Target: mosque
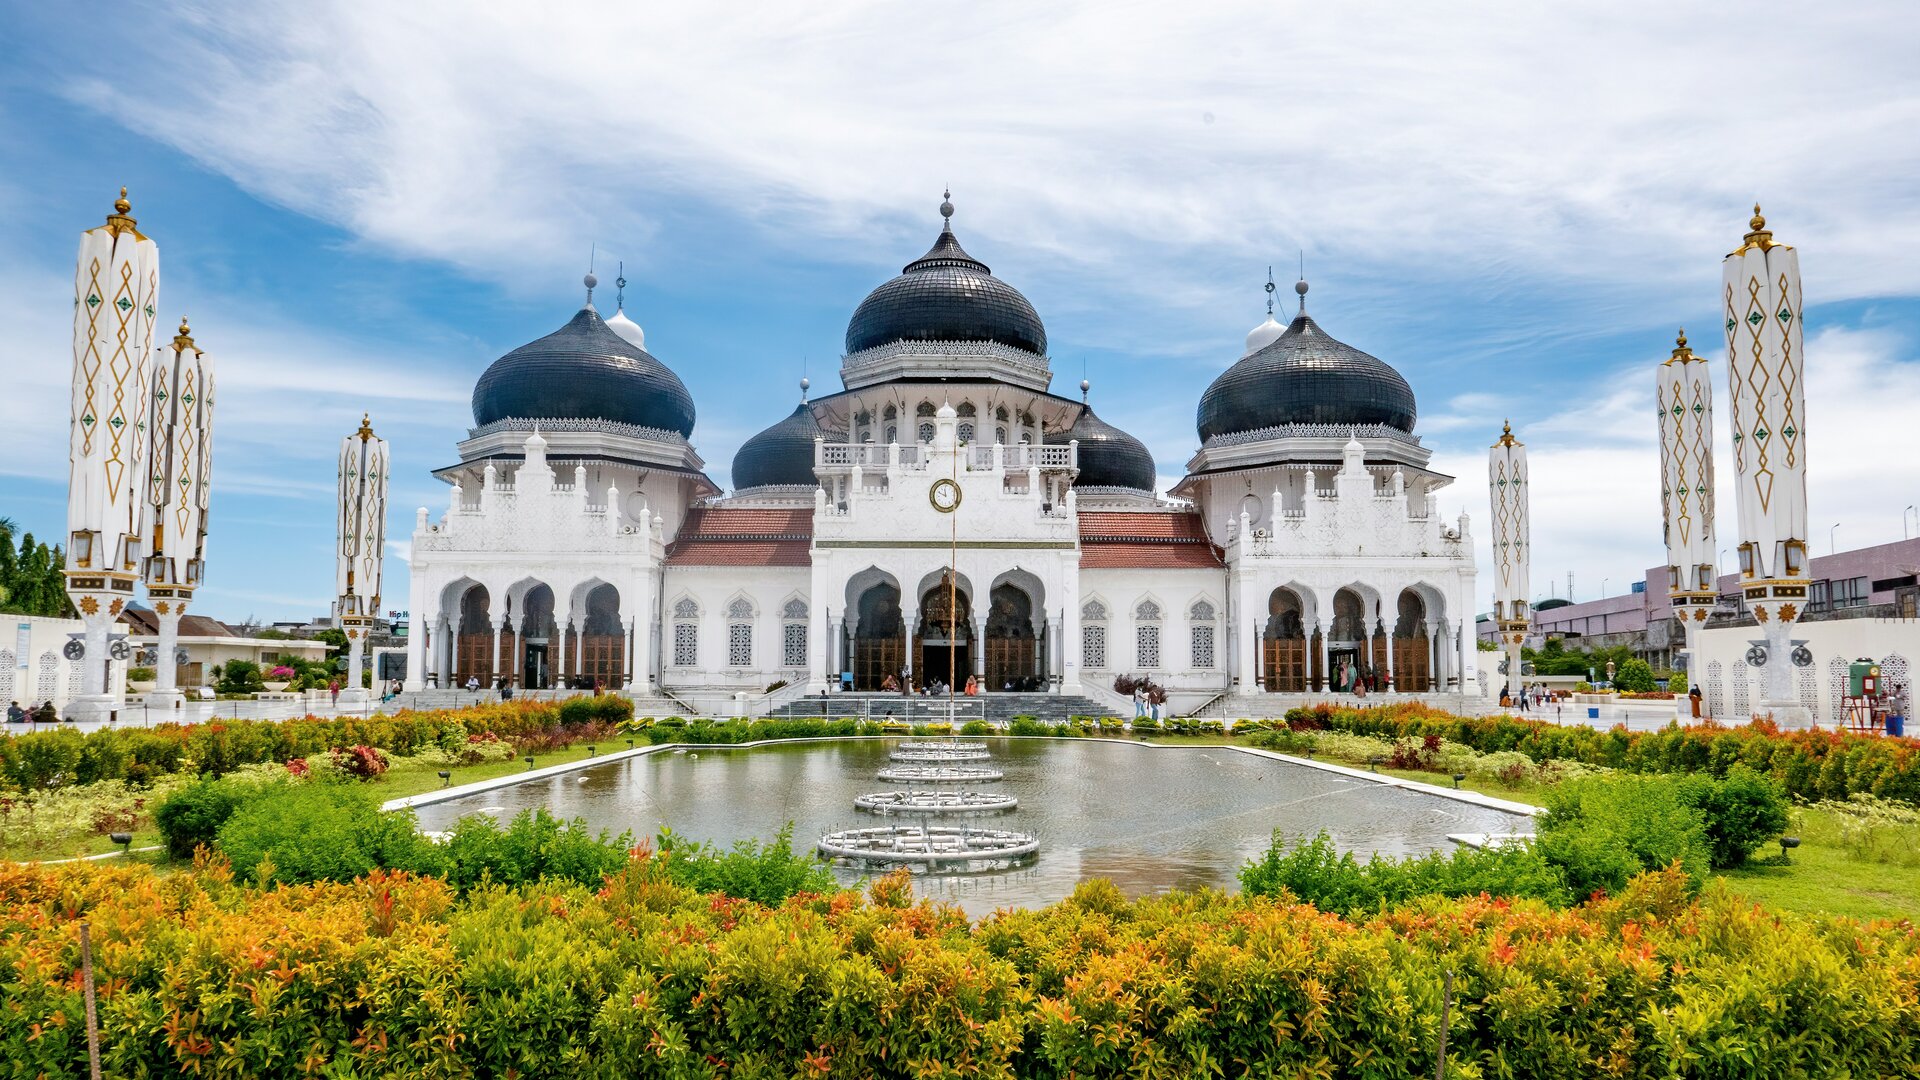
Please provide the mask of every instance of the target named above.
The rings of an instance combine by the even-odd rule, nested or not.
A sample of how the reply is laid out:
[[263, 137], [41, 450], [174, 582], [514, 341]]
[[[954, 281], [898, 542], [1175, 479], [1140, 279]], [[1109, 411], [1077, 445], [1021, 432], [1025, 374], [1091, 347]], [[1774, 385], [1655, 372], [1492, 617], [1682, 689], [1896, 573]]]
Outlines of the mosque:
[[1248, 716], [1366, 670], [1398, 693], [1480, 695], [1472, 622], [1475, 568], [1467, 519], [1442, 520], [1436, 494], [1453, 480], [1430, 469], [1409, 384], [1390, 364], [1331, 337], [1307, 312], [1303, 279], [1297, 315], [1284, 327], [1270, 314], [1197, 402], [1197, 451], [1164, 497], [1147, 447], [1095, 415], [1084, 380], [1078, 397], [1054, 393], [1045, 325], [1028, 299], [960, 245], [949, 197], [932, 247], [860, 301], [847, 325], [839, 391], [809, 398], [739, 448], [729, 494], [710, 480], [694, 445], [695, 401], [620, 304], [604, 319], [591, 299], [555, 332], [503, 355], [479, 377], [457, 463], [434, 472], [450, 489], [443, 513], [418, 510], [412, 545], [409, 686], [617, 687], [631, 693], [762, 692], [782, 682], [782, 696], [876, 690], [891, 679], [1110, 699], [1116, 675], [1151, 677], [1183, 712], [1226, 694]]

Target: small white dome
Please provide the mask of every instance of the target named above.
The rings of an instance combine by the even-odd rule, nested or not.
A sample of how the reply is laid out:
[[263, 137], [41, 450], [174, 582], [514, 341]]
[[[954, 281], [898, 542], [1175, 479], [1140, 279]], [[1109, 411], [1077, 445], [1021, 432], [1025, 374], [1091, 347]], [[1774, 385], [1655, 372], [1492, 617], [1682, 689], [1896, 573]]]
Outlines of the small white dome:
[[957, 417], [957, 412], [950, 403], [943, 403], [936, 414], [939, 419], [951, 419]]
[[645, 349], [644, 333], [641, 327], [625, 315], [622, 306], [609, 318], [605, 320], [606, 326], [623, 339], [638, 348]]
[[1250, 355], [1275, 341], [1284, 333], [1286, 328], [1275, 321], [1270, 312], [1265, 321], [1249, 332], [1246, 338], [1246, 347], [1244, 355]]

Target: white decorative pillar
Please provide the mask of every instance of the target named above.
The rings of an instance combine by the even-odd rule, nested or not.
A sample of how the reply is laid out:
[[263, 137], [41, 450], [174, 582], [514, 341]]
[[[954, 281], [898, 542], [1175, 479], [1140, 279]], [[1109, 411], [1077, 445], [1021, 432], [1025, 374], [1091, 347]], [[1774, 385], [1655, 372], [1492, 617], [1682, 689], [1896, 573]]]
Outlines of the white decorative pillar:
[[1320, 642], [1318, 652], [1322, 674], [1320, 688], [1321, 692], [1331, 692], [1333, 688], [1334, 673], [1330, 664], [1330, 652], [1329, 645], [1332, 626], [1331, 620], [1320, 624]]
[[567, 657], [566, 644], [572, 621], [570, 611], [561, 619], [556, 619], [556, 656], [554, 666], [556, 673], [556, 687], [563, 689], [568, 685], [570, 673], [567, 666]]
[[338, 468], [339, 505], [335, 616], [336, 625], [345, 632], [348, 643], [348, 670], [339, 703], [347, 708], [366, 705], [370, 697], [361, 684], [361, 661], [371, 629], [380, 612], [389, 457], [387, 442], [375, 436], [365, 415], [359, 429], [342, 440]]
[[436, 685], [441, 688], [451, 688], [454, 684], [454, 668], [456, 639], [455, 628], [458, 622], [447, 617], [444, 612], [437, 612], [435, 625]]
[[1744, 597], [1766, 639], [1763, 692], [1757, 709], [1788, 730], [1814, 726], [1813, 713], [1797, 701], [1792, 676], [1792, 625], [1804, 611], [1809, 591], [1804, 372], [1801, 283], [1795, 249], [1774, 241], [1757, 204], [1742, 246], [1723, 260], [1724, 327], [1727, 335], [1733, 453], [1740, 534], [1739, 561]]
[[[1692, 664], [1699, 634], [1717, 599], [1712, 389], [1708, 362], [1691, 352], [1683, 329], [1669, 358], [1657, 367], [1658, 432], [1661, 450], [1661, 494], [1668, 565], [1668, 590], [1674, 617], [1680, 621], [1690, 683], [1698, 675]], [[1676, 710], [1682, 719], [1691, 719], [1690, 696], [1675, 697]]]
[[492, 627], [492, 647], [490, 673], [491, 686], [498, 686], [502, 677], [501, 664], [502, 636], [508, 622], [507, 618], [504, 614], [495, 619], [490, 620]]
[[157, 617], [156, 688], [146, 696], [148, 705], [168, 709], [181, 707], [185, 697], [177, 687], [178, 626], [203, 578], [208, 499], [211, 476], [210, 456], [214, 374], [212, 360], [196, 347], [185, 318], [170, 346], [155, 352], [149, 424], [145, 581]]
[[1443, 650], [1441, 646], [1441, 633], [1444, 625], [1441, 620], [1435, 619], [1428, 622], [1429, 662], [1430, 679], [1428, 693], [1436, 692], [1444, 686], [1444, 676], [1442, 664]]
[[1392, 691], [1397, 692], [1402, 689], [1399, 685], [1395, 676], [1394, 659], [1395, 625], [1389, 624], [1383, 618], [1382, 623], [1387, 643], [1386, 651], [1386, 672], [1388, 685]]
[[[423, 568], [417, 564], [410, 566], [406, 676], [403, 686], [407, 691], [416, 692], [426, 688], [429, 648], [438, 641], [428, 642], [427, 637], [428, 617], [426, 609], [429, 592]], [[419, 509], [416, 535], [424, 531], [425, 507]]]
[[1513, 438], [1509, 425], [1503, 425], [1503, 434], [1489, 450], [1489, 479], [1493, 516], [1492, 546], [1495, 571], [1495, 621], [1508, 662], [1507, 683], [1510, 697], [1517, 702], [1523, 683], [1522, 647], [1529, 628], [1530, 551], [1529, 484], [1525, 445]]
[[66, 717], [75, 720], [106, 720], [121, 703], [107, 676], [111, 628], [133, 594], [144, 550], [142, 534], [146, 505], [141, 496], [151, 478], [147, 466], [152, 344], [159, 278], [157, 245], [136, 230], [124, 187], [104, 225], [83, 233], [77, 255], [73, 314], [66, 591], [84, 626], [81, 694], [67, 704]]

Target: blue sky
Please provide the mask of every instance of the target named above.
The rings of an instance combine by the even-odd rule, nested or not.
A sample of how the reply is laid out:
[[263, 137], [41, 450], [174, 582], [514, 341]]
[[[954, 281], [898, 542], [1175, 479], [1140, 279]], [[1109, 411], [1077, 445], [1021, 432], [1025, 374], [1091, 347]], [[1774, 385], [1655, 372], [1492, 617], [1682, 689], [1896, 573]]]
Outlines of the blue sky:
[[[1408, 10], [1404, 5], [964, 5], [585, 5], [568, 12], [424, 2], [129, 5], [106, 18], [70, 5], [12, 5], [0, 81], [0, 386], [0, 511], [45, 537], [63, 532], [70, 270], [78, 232], [99, 223], [121, 183], [162, 252], [162, 321], [187, 313], [221, 377], [209, 581], [196, 610], [230, 619], [321, 614], [331, 588], [333, 452], [364, 410], [393, 445], [392, 537], [403, 551], [415, 506], [445, 503], [428, 470], [452, 461], [474, 379], [495, 356], [561, 325], [578, 305], [588, 249], [596, 245], [605, 311], [616, 261], [626, 261], [628, 310], [699, 404], [695, 443], [722, 485], [739, 441], [789, 412], [803, 365], [819, 391], [833, 389], [845, 322], [865, 292], [924, 250], [937, 230], [941, 187], [952, 185], [962, 242], [1033, 300], [1049, 328], [1057, 391], [1071, 393], [1085, 366], [1099, 413], [1145, 440], [1171, 482], [1193, 450], [1197, 398], [1260, 318], [1266, 265], [1287, 281], [1304, 249], [1313, 311], [1327, 331], [1396, 365], [1412, 383], [1436, 466], [1461, 478], [1441, 499], [1487, 539], [1484, 449], [1508, 416], [1534, 455], [1535, 588], [1587, 598], [1661, 561], [1651, 375], [1681, 324], [1711, 351], [1719, 266], [1759, 197], [1779, 238], [1800, 248], [1809, 303], [1811, 501], [1818, 553], [1836, 521], [1841, 548], [1901, 538], [1903, 507], [1920, 499], [1903, 417], [1920, 398], [1920, 260], [1917, 18], [1903, 5], [1745, 5], [1736, 22], [1654, 4]], [[388, 597], [405, 596], [399, 559], [389, 560]]]

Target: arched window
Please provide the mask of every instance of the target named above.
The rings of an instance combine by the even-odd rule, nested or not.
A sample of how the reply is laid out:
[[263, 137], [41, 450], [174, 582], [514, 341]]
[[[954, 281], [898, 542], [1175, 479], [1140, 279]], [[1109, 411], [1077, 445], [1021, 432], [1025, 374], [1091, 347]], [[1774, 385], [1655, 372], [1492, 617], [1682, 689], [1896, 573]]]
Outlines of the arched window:
[[1207, 670], [1215, 668], [1217, 663], [1215, 609], [1211, 603], [1204, 599], [1194, 603], [1190, 609], [1190, 664], [1194, 669]]
[[729, 621], [727, 631], [727, 666], [733, 668], [751, 667], [753, 663], [753, 604], [747, 599], [742, 596], [729, 602], [726, 612]]
[[688, 597], [677, 602], [674, 607], [673, 644], [673, 664], [678, 667], [695, 667], [698, 663], [698, 605]]
[[1158, 669], [1161, 665], [1161, 628], [1159, 624], [1161, 610], [1158, 604], [1150, 600], [1144, 600], [1136, 606], [1136, 648], [1135, 667], [1142, 670]]
[[956, 413], [957, 417], [970, 418], [977, 416], [977, 410], [975, 405], [971, 402], [963, 402], [956, 408]]
[[699, 614], [698, 604], [691, 598], [683, 598], [674, 605], [674, 618], [679, 619], [696, 619]]
[[1104, 605], [1096, 600], [1089, 600], [1082, 606], [1082, 666], [1091, 669], [1105, 669], [1108, 665], [1107, 651], [1108, 631], [1106, 623], [1107, 611]]
[[751, 619], [753, 612], [753, 607], [750, 601], [744, 598], [737, 598], [730, 602], [727, 611], [728, 618], [734, 620]]
[[895, 420], [898, 416], [898, 411], [896, 406], [892, 404], [888, 404], [884, 408], [882, 415], [885, 420], [890, 421]]
[[1000, 445], [1006, 445], [1008, 438], [1008, 429], [1003, 425], [996, 428], [996, 443]]
[[1000, 406], [995, 411], [995, 419], [999, 422], [1005, 424], [1009, 419], [1010, 415], [1008, 409], [1004, 406]]
[[892, 425], [888, 425], [885, 430], [885, 442], [891, 444], [898, 442], [898, 430], [896, 426]]
[[934, 441], [935, 433], [935, 426], [931, 423], [921, 423], [918, 428], [918, 438], [921, 443], [926, 444], [930, 444]]
[[1104, 621], [1107, 617], [1107, 611], [1103, 603], [1097, 600], [1089, 600], [1083, 605], [1082, 614], [1083, 621]]
[[915, 414], [918, 417], [931, 417], [936, 415], [937, 411], [935, 406], [929, 401], [923, 401], [916, 407]]
[[975, 425], [971, 421], [963, 422], [958, 425], [957, 434], [960, 442], [970, 444], [974, 441], [975, 435]]
[[782, 616], [785, 621], [782, 627], [782, 665], [789, 668], [804, 668], [808, 662], [808, 608], [804, 601], [797, 598], [788, 601], [783, 607]]

